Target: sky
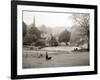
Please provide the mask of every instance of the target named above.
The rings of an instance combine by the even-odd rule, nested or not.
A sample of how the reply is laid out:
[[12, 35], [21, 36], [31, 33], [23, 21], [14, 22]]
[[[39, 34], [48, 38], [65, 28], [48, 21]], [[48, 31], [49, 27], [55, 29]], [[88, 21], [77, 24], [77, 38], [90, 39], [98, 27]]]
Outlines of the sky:
[[48, 27], [71, 27], [73, 24], [73, 20], [72, 22], [71, 15], [73, 14], [69, 13], [62, 13], [48, 12], [41, 12], [27, 11], [23, 11], [23, 21], [28, 25], [32, 24], [34, 21], [34, 16], [35, 18], [35, 23], [37, 27], [43, 25], [47, 26]]

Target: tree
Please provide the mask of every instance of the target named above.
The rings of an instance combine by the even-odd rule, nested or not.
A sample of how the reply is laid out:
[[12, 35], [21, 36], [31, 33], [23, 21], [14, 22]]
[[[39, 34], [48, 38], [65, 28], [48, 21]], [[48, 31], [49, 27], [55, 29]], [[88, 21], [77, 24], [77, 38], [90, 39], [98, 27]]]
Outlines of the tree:
[[41, 32], [35, 27], [32, 26], [27, 32], [27, 33], [24, 38], [23, 43], [23, 44], [27, 45], [31, 45], [34, 41], [34, 43], [39, 39], [40, 39]]
[[75, 26], [75, 25], [71, 27], [70, 32], [71, 30], [71, 35], [70, 40], [71, 44], [75, 46], [76, 45], [78, 45], [78, 43], [82, 37], [80, 34], [80, 31], [78, 31], [79, 27], [80, 26]]
[[47, 32], [47, 28], [44, 24], [42, 25], [38, 28], [38, 29], [43, 32]]
[[35, 27], [31, 27], [28, 32], [30, 34], [38, 36], [37, 37], [37, 38], [41, 38], [40, 37], [41, 32]]
[[58, 43], [55, 37], [51, 34], [51, 40], [49, 42], [50, 46], [58, 46]]
[[64, 30], [59, 36], [59, 40], [58, 38], [59, 42], [65, 42], [67, 46], [67, 42], [71, 41], [70, 40], [71, 31], [70, 33], [68, 30]]
[[24, 38], [27, 32], [27, 26], [24, 21], [23, 23], [22, 21], [23, 29], [23, 38]]
[[79, 27], [78, 31], [80, 32], [80, 35], [85, 37], [88, 43], [88, 47], [87, 50], [91, 49], [90, 48], [89, 44], [90, 42], [90, 33], [89, 35], [90, 31], [89, 29], [90, 23], [89, 25], [90, 19], [90, 15], [88, 14], [73, 14], [72, 17], [75, 22]]
[[28, 34], [28, 32], [24, 38], [23, 43], [25, 45], [32, 45], [30, 44], [37, 41], [37, 36], [36, 35]]

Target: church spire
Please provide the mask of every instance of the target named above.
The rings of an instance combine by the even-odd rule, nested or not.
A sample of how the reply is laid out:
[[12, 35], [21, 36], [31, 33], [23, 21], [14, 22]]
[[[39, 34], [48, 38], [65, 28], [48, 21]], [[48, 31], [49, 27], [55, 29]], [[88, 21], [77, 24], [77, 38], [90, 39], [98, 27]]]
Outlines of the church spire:
[[35, 17], [34, 15], [33, 23], [33, 27], [37, 27], [35, 25]]

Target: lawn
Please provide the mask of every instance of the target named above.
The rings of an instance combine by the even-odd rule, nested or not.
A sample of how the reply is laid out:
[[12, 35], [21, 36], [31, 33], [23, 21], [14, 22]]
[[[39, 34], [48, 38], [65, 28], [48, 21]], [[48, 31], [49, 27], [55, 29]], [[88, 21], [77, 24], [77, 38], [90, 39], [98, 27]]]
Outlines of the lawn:
[[[73, 50], [67, 47], [63, 48], [65, 47], [61, 48], [60, 46], [60, 48], [56, 47], [47, 47], [45, 48], [44, 48], [40, 50], [36, 51], [37, 50], [29, 50], [23, 49], [23, 54], [22, 61], [23, 59], [22, 63], [23, 61], [22, 65], [23, 63], [23, 68], [38, 68], [53, 67], [60, 67], [75, 66], [88, 66], [89, 64], [89, 52], [85, 51], [80, 52], [76, 51], [71, 51]], [[53, 57], [49, 60], [46, 60], [46, 51], [48, 54], [48, 56]]]

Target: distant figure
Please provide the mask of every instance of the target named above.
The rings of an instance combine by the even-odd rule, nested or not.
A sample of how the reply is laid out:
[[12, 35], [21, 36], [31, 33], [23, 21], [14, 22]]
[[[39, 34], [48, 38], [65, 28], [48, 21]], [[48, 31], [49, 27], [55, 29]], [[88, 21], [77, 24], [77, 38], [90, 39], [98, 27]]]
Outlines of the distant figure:
[[78, 48], [74, 48], [74, 51], [78, 51]]
[[38, 58], [44, 57], [43, 56], [43, 54], [39, 53], [41, 54], [37, 53]]
[[53, 57], [49, 57], [46, 51], [46, 60], [49, 60]]
[[40, 57], [43, 57], [43, 54], [40, 54]]

